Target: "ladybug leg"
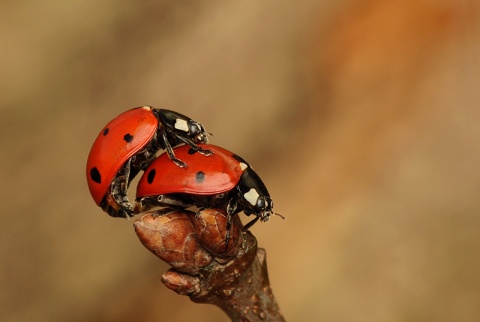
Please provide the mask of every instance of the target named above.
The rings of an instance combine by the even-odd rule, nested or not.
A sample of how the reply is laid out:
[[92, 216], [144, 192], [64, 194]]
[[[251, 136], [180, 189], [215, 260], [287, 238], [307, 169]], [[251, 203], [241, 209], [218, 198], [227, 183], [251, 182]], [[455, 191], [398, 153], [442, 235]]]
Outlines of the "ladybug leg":
[[227, 215], [226, 233], [225, 240], [225, 248], [224, 252], [226, 253], [228, 248], [228, 246], [230, 239], [230, 233], [232, 225], [232, 220], [233, 216], [231, 215]]
[[168, 207], [176, 211], [184, 209], [192, 206], [193, 202], [187, 199], [180, 196], [170, 195], [161, 195], [157, 196], [137, 198], [135, 207], [134, 212], [136, 214], [150, 210], [151, 208], [162, 207]]
[[177, 158], [176, 158], [171, 145], [168, 140], [166, 131], [162, 131], [162, 137], [165, 147], [165, 149], [170, 159], [178, 166], [182, 168], [186, 167], [187, 165], [186, 163]]
[[182, 198], [182, 196], [175, 195], [171, 194], [173, 195], [161, 195], [157, 196], [156, 200], [158, 205], [169, 207], [177, 208], [177, 210], [180, 209], [184, 209], [189, 207], [193, 205], [193, 202], [187, 198]]
[[178, 211], [178, 209], [168, 208], [165, 208], [161, 209], [152, 214], [153, 219], [154, 218], [167, 215], [174, 212]]
[[235, 199], [230, 199], [227, 205], [226, 211], [227, 209], [227, 215], [231, 216], [237, 212], [237, 200]]
[[231, 231], [233, 215], [236, 213], [237, 207], [237, 203], [236, 199], [230, 199], [227, 205], [227, 222], [226, 227], [225, 246], [225, 253], [227, 250], [230, 239], [230, 231]]
[[209, 156], [215, 154], [211, 151], [206, 149], [204, 149], [200, 147], [191, 140], [182, 136], [175, 134], [177, 133], [172, 132], [173, 135], [178, 139], [191, 147], [194, 151], [206, 156]]
[[242, 229], [242, 231], [246, 231], [256, 223], [260, 218], [261, 217], [256, 216], [256, 217], [245, 225]]
[[108, 207], [108, 212], [110, 216], [117, 217], [122, 217], [128, 219], [133, 216], [133, 208], [128, 199], [127, 192], [130, 174], [131, 164], [131, 158], [121, 169], [118, 173], [117, 178], [113, 180], [110, 186], [110, 192], [106, 198], [106, 203]]
[[205, 156], [209, 156], [214, 154], [213, 152], [207, 149], [204, 149], [199, 147], [199, 148], [198, 152], [203, 155]]

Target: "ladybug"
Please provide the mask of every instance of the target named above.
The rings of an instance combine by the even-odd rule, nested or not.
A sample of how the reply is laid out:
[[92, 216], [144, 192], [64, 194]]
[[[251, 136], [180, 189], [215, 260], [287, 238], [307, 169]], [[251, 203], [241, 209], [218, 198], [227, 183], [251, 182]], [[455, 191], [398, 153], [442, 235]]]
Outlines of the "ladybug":
[[135, 212], [141, 212], [157, 206], [163, 206], [175, 209], [195, 206], [201, 209], [210, 208], [221, 208], [227, 213], [227, 234], [226, 245], [228, 245], [229, 231], [232, 216], [242, 211], [248, 216], [252, 214], [256, 217], [244, 226], [245, 231], [259, 220], [268, 221], [271, 215], [279, 215], [273, 212], [273, 203], [266, 187], [260, 178], [245, 160], [230, 151], [214, 145], [198, 144], [203, 149], [207, 149], [213, 153], [205, 158], [194, 149], [186, 145], [177, 147], [173, 150], [177, 156], [188, 163], [188, 167], [182, 168], [176, 167], [169, 162], [167, 154], [162, 154], [146, 168], [137, 186], [136, 200], [137, 202]]
[[87, 162], [86, 172], [88, 185], [92, 196], [97, 205], [111, 216], [127, 218], [133, 216], [133, 207], [130, 203], [127, 196], [127, 189], [132, 179], [154, 159], [158, 150], [165, 149], [168, 158], [175, 167], [185, 167], [186, 163], [176, 157], [172, 147], [185, 143], [194, 150], [204, 155], [208, 155], [212, 152], [202, 149], [196, 144], [208, 142], [207, 134], [201, 124], [180, 113], [164, 109], [158, 109], [148, 106], [144, 106], [131, 109], [121, 114], [108, 123], [100, 132], [93, 144]]

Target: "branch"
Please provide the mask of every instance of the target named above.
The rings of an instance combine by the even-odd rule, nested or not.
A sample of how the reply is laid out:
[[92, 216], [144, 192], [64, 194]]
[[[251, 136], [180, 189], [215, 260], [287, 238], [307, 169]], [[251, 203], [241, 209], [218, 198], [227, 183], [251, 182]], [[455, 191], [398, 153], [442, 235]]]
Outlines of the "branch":
[[225, 239], [227, 218], [220, 209], [205, 209], [196, 214], [186, 210], [171, 212], [165, 215], [158, 215], [159, 213], [148, 213], [134, 222], [135, 231], [143, 245], [157, 256], [172, 266], [162, 277], [162, 282], [169, 288], [181, 295], [187, 295], [194, 303], [206, 303], [218, 306], [234, 321], [285, 321], [275, 300], [269, 281], [266, 260], [266, 250], [257, 247], [257, 239], [248, 231], [242, 233], [242, 225], [237, 215], [233, 219], [230, 240], [225, 250]]

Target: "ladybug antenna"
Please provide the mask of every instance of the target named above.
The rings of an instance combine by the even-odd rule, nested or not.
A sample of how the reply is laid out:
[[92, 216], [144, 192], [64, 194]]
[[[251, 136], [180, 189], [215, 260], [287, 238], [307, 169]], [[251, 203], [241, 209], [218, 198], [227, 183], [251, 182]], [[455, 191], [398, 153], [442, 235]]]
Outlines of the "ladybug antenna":
[[278, 213], [273, 213], [274, 216], [278, 216], [284, 220], [286, 219], [285, 216], [282, 215]]

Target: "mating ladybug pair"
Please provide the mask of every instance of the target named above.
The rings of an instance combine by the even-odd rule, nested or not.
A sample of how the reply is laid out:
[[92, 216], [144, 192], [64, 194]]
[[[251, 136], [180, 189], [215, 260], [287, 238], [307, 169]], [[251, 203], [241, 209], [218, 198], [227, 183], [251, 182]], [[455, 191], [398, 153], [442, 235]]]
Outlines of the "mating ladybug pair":
[[[173, 111], [145, 106], [132, 109], [121, 114], [106, 125], [99, 134], [92, 147], [87, 162], [87, 180], [90, 192], [97, 205], [111, 216], [127, 218], [154, 207], [161, 206], [177, 209], [195, 206], [201, 209], [213, 207], [224, 209], [230, 221], [233, 215], [242, 211], [247, 215], [255, 215], [254, 219], [245, 226], [245, 230], [259, 220], [266, 222], [273, 213], [273, 203], [266, 187], [260, 178], [242, 158], [229, 151], [217, 146], [207, 144], [208, 134], [201, 124], [179, 113]], [[127, 196], [127, 190], [131, 181], [142, 169], [144, 172], [137, 186], [136, 205], [132, 206]], [[156, 153], [163, 148], [165, 153], [156, 158]]]

